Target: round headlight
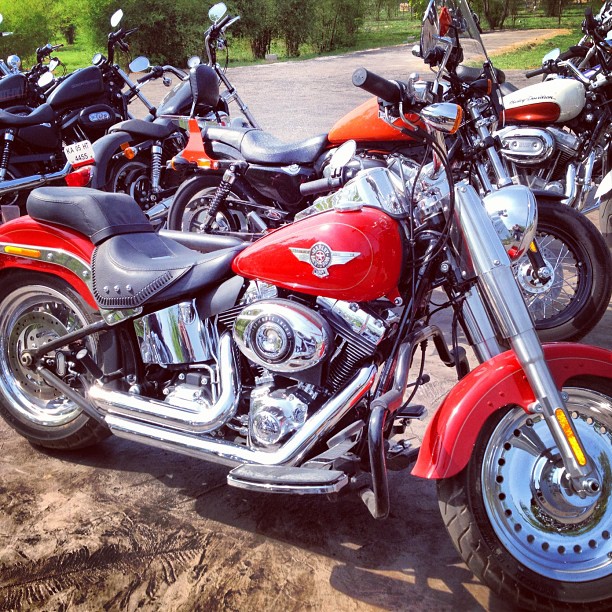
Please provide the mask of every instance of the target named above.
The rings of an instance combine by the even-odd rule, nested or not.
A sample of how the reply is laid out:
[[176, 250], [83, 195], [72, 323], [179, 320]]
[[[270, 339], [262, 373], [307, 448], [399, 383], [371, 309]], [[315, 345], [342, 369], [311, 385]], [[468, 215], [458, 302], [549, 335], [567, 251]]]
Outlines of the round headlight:
[[529, 188], [523, 185], [511, 185], [485, 196], [483, 200], [488, 214], [492, 221], [498, 235], [511, 259], [516, 259], [521, 257], [534, 239], [537, 223], [537, 204], [532, 192]]

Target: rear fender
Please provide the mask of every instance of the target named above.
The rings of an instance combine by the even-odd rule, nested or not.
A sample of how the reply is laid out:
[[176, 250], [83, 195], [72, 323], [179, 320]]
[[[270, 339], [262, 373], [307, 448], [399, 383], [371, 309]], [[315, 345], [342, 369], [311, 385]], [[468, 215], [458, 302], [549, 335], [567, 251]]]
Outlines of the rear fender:
[[99, 310], [90, 289], [91, 277], [91, 257], [94, 247], [87, 237], [72, 230], [40, 223], [27, 216], [24, 216], [0, 225], [0, 286], [7, 275], [28, 271], [53, 275], [64, 280], [95, 310]]
[[93, 155], [95, 164], [92, 173], [92, 177], [89, 186], [95, 189], [105, 190], [106, 184], [108, 181], [108, 165], [114, 154], [118, 152], [122, 144], [132, 142], [134, 137], [126, 131], [119, 131], [107, 134], [93, 143]]
[[[535, 397], [514, 352], [507, 351], [480, 365], [466, 376], [452, 389], [434, 415], [425, 434], [412, 474], [423, 478], [436, 479], [452, 477], [461, 471], [468, 463], [477, 437], [488, 417], [496, 411], [510, 405], [520, 406], [527, 412]], [[556, 384], [560, 389], [570, 379], [580, 376], [591, 376], [612, 378], [612, 351], [586, 345], [565, 343], [544, 344], [545, 357]]]

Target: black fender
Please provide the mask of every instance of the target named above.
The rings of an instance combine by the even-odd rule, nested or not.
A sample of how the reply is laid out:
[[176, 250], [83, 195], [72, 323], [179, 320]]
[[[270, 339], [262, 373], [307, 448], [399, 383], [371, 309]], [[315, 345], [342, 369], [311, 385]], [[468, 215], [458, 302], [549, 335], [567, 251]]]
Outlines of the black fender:
[[108, 165], [114, 154], [118, 152], [122, 144], [132, 142], [134, 138], [130, 133], [122, 131], [118, 131], [106, 135], [94, 142], [92, 146], [95, 164], [92, 171], [92, 177], [89, 186], [96, 189], [105, 190], [108, 179]]

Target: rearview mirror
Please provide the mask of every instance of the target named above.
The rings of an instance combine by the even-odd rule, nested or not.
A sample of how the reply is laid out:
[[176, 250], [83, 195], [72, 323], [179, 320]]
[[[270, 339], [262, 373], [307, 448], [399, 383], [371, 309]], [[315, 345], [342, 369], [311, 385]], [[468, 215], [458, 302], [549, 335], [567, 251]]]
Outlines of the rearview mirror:
[[115, 28], [119, 24], [123, 17], [123, 13], [122, 9], [118, 9], [112, 16], [110, 22], [112, 28]]
[[129, 65], [130, 72], [142, 72], [148, 69], [150, 65], [148, 58], [143, 56], [139, 56], [132, 61]]
[[225, 4], [223, 2], [216, 4], [209, 10], [208, 15], [210, 20], [215, 23], [221, 19], [225, 15], [227, 8]]

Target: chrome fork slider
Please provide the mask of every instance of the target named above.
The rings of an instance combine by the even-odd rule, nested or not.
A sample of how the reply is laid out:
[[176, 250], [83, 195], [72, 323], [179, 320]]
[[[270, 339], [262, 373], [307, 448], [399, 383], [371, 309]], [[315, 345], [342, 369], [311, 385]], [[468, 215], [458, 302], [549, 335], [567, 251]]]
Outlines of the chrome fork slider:
[[472, 187], [464, 182], [455, 186], [457, 215], [464, 239], [469, 249], [480, 289], [484, 295], [503, 336], [508, 340], [523, 370], [536, 398], [536, 402], [527, 408], [531, 411], [542, 414], [560, 451], [564, 465], [576, 492], [581, 495], [596, 495], [600, 485], [600, 475], [594, 474], [592, 466], [573, 426], [561, 394], [554, 381], [544, 358], [544, 354], [530, 315], [512, 272], [509, 258], [477, 194]]

